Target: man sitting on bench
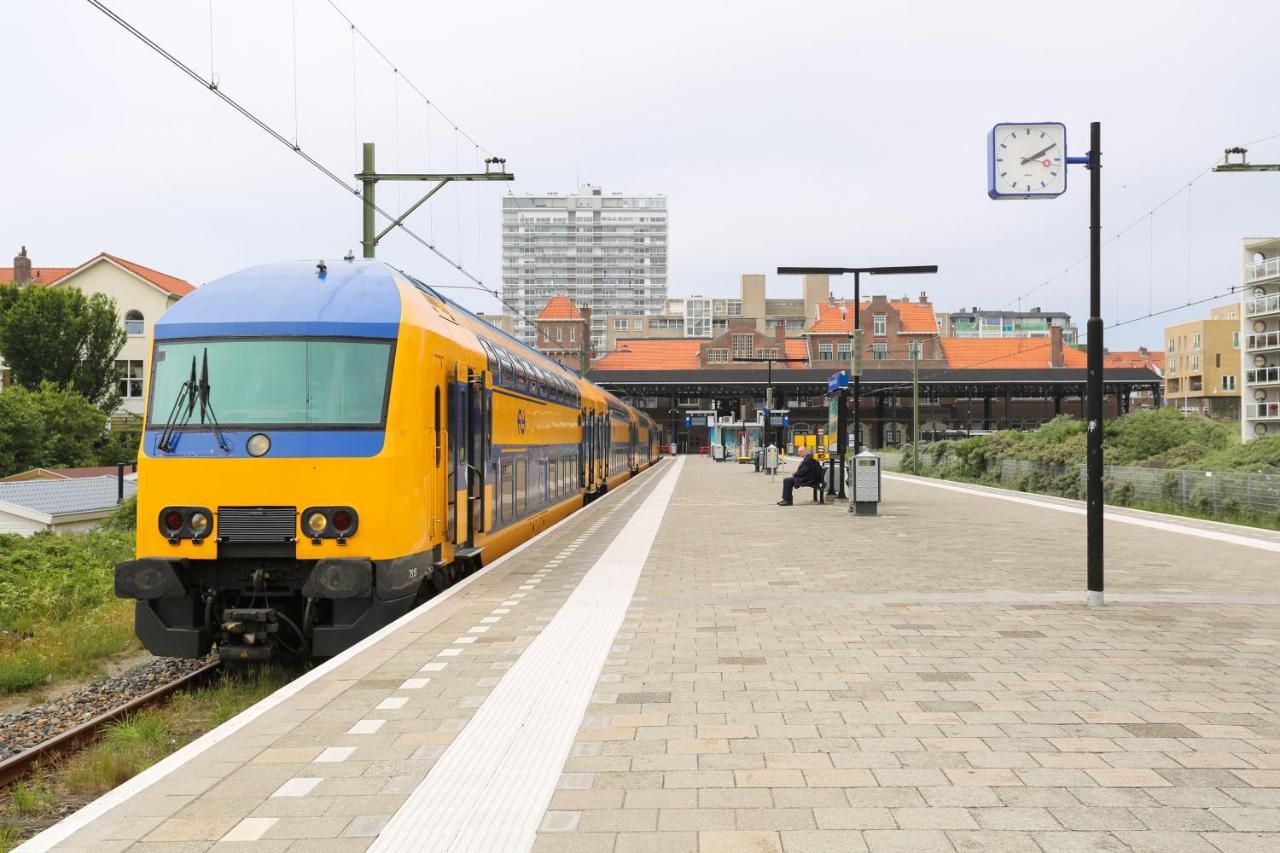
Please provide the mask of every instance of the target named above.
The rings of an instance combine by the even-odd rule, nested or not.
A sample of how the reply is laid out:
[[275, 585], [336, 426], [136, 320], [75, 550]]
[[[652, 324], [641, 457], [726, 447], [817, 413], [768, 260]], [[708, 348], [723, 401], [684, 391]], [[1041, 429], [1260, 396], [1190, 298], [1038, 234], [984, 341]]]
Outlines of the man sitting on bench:
[[807, 452], [807, 448], [800, 448], [799, 452], [803, 457], [793, 476], [784, 477], [782, 499], [778, 502], [778, 506], [791, 506], [793, 489], [797, 487], [813, 486], [819, 484], [822, 478], [822, 468], [813, 455]]

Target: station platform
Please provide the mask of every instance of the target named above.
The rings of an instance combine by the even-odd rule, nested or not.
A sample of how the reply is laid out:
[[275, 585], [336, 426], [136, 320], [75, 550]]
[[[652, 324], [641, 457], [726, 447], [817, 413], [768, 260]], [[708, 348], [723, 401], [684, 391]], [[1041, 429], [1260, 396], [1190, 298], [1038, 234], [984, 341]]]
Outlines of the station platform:
[[745, 467], [682, 456], [669, 459], [30, 841], [22, 850], [487, 851], [758, 853], [837, 851], [1139, 851], [1229, 853], [1280, 848], [1280, 534], [1125, 510], [1107, 513], [1107, 606], [1085, 607], [1084, 510], [1072, 502], [887, 474], [878, 517], [853, 517], [844, 503], [811, 504], [807, 488], [786, 508], [776, 506], [781, 484]]

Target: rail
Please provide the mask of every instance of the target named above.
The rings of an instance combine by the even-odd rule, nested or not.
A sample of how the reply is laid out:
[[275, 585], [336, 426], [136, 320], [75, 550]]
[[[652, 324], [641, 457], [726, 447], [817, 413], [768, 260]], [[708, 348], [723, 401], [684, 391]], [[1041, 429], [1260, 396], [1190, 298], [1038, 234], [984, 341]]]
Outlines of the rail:
[[133, 712], [161, 701], [177, 691], [205, 683], [221, 668], [221, 662], [214, 662], [184, 675], [166, 684], [159, 686], [89, 720], [79, 724], [0, 762], [0, 786], [4, 786], [23, 777], [36, 765], [54, 757], [67, 753], [99, 737], [108, 724], [119, 720]]

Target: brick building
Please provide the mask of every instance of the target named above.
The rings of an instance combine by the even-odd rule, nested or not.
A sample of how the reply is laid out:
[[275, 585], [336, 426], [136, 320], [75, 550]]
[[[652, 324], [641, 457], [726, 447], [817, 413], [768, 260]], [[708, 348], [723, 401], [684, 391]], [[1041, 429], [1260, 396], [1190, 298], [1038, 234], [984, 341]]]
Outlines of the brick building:
[[594, 353], [591, 338], [591, 309], [587, 306], [576, 306], [565, 294], [550, 298], [535, 320], [536, 334], [534, 345], [536, 349], [566, 367], [579, 372], [585, 372], [589, 366]]

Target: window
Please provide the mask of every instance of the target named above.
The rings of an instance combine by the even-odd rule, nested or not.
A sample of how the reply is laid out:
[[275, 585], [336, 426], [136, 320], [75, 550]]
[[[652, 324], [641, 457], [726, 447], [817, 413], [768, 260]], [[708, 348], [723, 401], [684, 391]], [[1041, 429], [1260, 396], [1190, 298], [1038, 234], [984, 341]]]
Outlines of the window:
[[779, 352], [777, 347], [772, 348], [762, 348], [756, 351], [757, 357], [764, 358], [779, 358]]
[[129, 336], [142, 336], [145, 332], [143, 314], [135, 309], [131, 309], [125, 313], [125, 327], [126, 331]]
[[909, 358], [913, 357], [917, 359], [923, 358], [923, 341], [909, 341], [907, 349]]
[[1193, 355], [1192, 358], [1191, 370], [1194, 372], [1200, 370], [1200, 355]]
[[503, 523], [509, 522], [514, 519], [514, 488], [513, 467], [511, 462], [502, 462], [500, 470], [501, 514]]
[[199, 371], [207, 354], [211, 404], [222, 426], [295, 426], [338, 425], [352, 427], [377, 427], [382, 425], [391, 363], [392, 343], [384, 340], [315, 340], [304, 338], [279, 339], [210, 339], [164, 342], [156, 344], [149, 421], [162, 424], [195, 363]]
[[558, 326], [555, 330], [555, 342], [562, 342], [563, 338], [563, 327]]
[[848, 342], [842, 342], [837, 345], [836, 354], [839, 361], [848, 361], [851, 359], [852, 351], [852, 344]]
[[754, 335], [750, 334], [732, 334], [731, 338], [732, 354], [734, 359], [751, 358], [754, 352]]
[[728, 362], [728, 350], [724, 348], [712, 348], [707, 350], [707, 363], [724, 363]]
[[629, 323], [627, 319], [615, 319], [613, 323], [614, 331], [626, 332], [629, 327]]
[[1192, 338], [1193, 342], [1192, 345], [1193, 349], [1200, 349], [1201, 345], [1201, 337], [1200, 333], [1194, 333]]
[[887, 334], [887, 316], [884, 314], [875, 314], [873, 317], [873, 335], [882, 336]]
[[1240, 348], [1240, 333], [1238, 330], [1232, 332], [1232, 344], [1233, 348], [1238, 349]]
[[833, 345], [830, 343], [818, 343], [818, 360], [823, 361], [828, 361], [832, 360]]
[[576, 340], [576, 327], [570, 325], [569, 330], [569, 337], [568, 339], [570, 343], [574, 343]]
[[1233, 375], [1224, 375], [1222, 378], [1222, 390], [1227, 391], [1236, 391], [1236, 377]]
[[1221, 354], [1216, 352], [1215, 357], [1215, 367], [1220, 369], [1221, 365]]
[[141, 398], [143, 394], [143, 362], [139, 360], [117, 360], [115, 364], [117, 373], [118, 390], [122, 398], [131, 399]]
[[1172, 353], [1175, 351], [1175, 342], [1174, 338], [1170, 337], [1167, 344], [1167, 352]]
[[515, 509], [517, 516], [522, 516], [526, 513], [527, 499], [526, 491], [527, 487], [527, 459], [521, 459], [514, 462], [515, 478], [515, 493], [516, 505]]
[[435, 448], [434, 447], [435, 467], [439, 468], [441, 461], [442, 442], [441, 435], [441, 388], [437, 385], [434, 390], [434, 408], [433, 421]]
[[633, 330], [638, 332], [643, 330], [643, 321], [639, 319], [635, 319], [633, 325]]
[[887, 357], [887, 344], [883, 343], [874, 343], [872, 346], [873, 360], [885, 360]]

